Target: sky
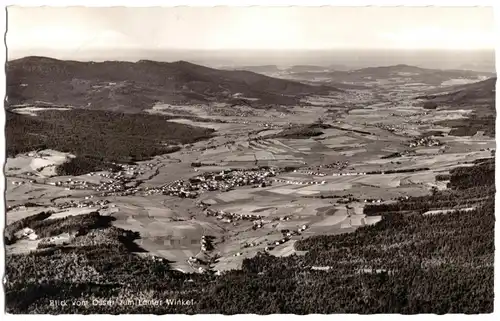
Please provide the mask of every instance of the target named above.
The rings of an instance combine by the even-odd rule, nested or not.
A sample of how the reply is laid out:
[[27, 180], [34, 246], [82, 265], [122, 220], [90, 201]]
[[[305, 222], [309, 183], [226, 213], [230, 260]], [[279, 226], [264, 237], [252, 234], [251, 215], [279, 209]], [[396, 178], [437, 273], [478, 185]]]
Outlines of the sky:
[[489, 7], [295, 7], [216, 7], [128, 8], [124, 7], [100, 8], [72, 7], [8, 7], [8, 29], [6, 39], [9, 53], [19, 51], [32, 55], [50, 51], [78, 52], [84, 50], [158, 49], [207, 50], [319, 50], [342, 49], [462, 49], [469, 50], [494, 48], [494, 25], [493, 8]]

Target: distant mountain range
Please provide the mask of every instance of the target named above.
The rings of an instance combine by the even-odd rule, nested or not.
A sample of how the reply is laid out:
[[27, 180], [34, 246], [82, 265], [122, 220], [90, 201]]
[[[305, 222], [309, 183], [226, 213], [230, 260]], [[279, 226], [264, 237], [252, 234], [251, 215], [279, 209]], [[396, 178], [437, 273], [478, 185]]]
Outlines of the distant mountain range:
[[331, 69], [330, 68], [325, 66], [305, 65], [296, 65], [286, 69], [288, 70], [286, 71], [293, 72], [316, 72], [316, 71], [320, 72], [324, 71], [328, 71]]
[[242, 70], [251, 71], [257, 73], [269, 73], [278, 72], [282, 70], [275, 65], [259, 65], [257, 66], [246, 66], [230, 68], [232, 70]]
[[228, 67], [224, 67], [221, 69], [230, 70], [245, 70], [264, 74], [284, 72], [292, 73], [311, 72], [325, 72], [338, 70], [341, 71], [346, 71], [351, 69], [346, 66], [342, 65], [331, 65], [327, 66], [307, 65], [296, 65], [289, 67], [281, 67], [281, 68], [276, 65], [257, 65], [253, 66], [244, 66]]
[[7, 62], [7, 85], [8, 105], [25, 104], [33, 104], [40, 101], [83, 108], [113, 110], [129, 112], [135, 112], [151, 108], [156, 102], [175, 104], [206, 103], [214, 101], [233, 103], [235, 99], [251, 98], [251, 105], [267, 105], [271, 104], [286, 105], [296, 104], [302, 96], [325, 93], [340, 90], [329, 86], [315, 86], [288, 80], [274, 78], [244, 70], [219, 70], [181, 61], [171, 63], [142, 60], [134, 63], [117, 61], [95, 62], [83, 62], [53, 59], [44, 57], [27, 57]]

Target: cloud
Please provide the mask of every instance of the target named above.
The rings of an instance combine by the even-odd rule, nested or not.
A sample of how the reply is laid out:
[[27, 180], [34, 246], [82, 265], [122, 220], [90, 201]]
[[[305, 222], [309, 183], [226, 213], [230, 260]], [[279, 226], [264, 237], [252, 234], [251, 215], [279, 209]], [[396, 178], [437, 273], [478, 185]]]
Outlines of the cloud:
[[36, 28], [31, 28], [26, 30], [12, 31], [7, 32], [7, 44], [10, 49], [19, 50], [33, 48], [45, 48], [70, 50], [93, 49], [113, 49], [140, 48], [141, 44], [134, 39], [114, 30], [95, 30], [80, 28], [62, 28], [58, 26], [41, 26]]

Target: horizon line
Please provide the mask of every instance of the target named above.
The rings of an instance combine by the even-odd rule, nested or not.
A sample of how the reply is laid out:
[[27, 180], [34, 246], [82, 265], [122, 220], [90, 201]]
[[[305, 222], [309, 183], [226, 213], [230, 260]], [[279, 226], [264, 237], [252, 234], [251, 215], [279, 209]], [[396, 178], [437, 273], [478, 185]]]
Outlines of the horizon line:
[[[7, 59], [6, 63], [7, 62], [15, 60], [25, 59], [30, 58], [37, 58], [48, 59], [65, 62], [69, 61], [85, 63], [97, 63], [116, 62], [137, 63], [141, 61], [146, 61], [166, 63], [172, 64], [173, 63], [186, 62], [190, 64], [197, 65], [210, 68], [215, 68], [200, 63], [187, 60], [180, 59], [171, 61], [165, 61], [150, 59], [139, 59], [134, 61], [122, 60], [103, 60], [99, 61], [91, 60], [62, 59], [48, 56], [35, 55], [31, 55], [13, 59]], [[407, 66], [420, 68], [427, 69], [436, 69], [434, 68], [422, 67], [417, 64], [395, 63], [396, 64], [382, 65], [375, 65], [371, 67], [382, 67], [403, 66]], [[313, 64], [293, 64], [289, 66], [316, 66]], [[245, 67], [261, 66], [263, 65], [249, 65]], [[327, 65], [317, 65], [327, 67], [333, 64]], [[496, 74], [496, 70], [489, 73]], [[445, 70], [453, 70], [453, 68], [449, 69], [442, 69]], [[276, 64], [271, 64], [277, 66]]]

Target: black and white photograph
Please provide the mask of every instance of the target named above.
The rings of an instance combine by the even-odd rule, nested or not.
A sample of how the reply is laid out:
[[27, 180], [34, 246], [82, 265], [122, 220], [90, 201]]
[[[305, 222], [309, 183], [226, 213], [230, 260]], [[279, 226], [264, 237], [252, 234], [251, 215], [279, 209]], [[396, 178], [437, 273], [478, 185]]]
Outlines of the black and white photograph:
[[490, 314], [494, 312], [496, 71], [495, 66], [495, 9], [490, 6], [176, 6], [154, 7], [28, 6], [12, 5], [5, 7], [4, 182], [4, 314], [73, 314], [227, 315], [444, 314]]

